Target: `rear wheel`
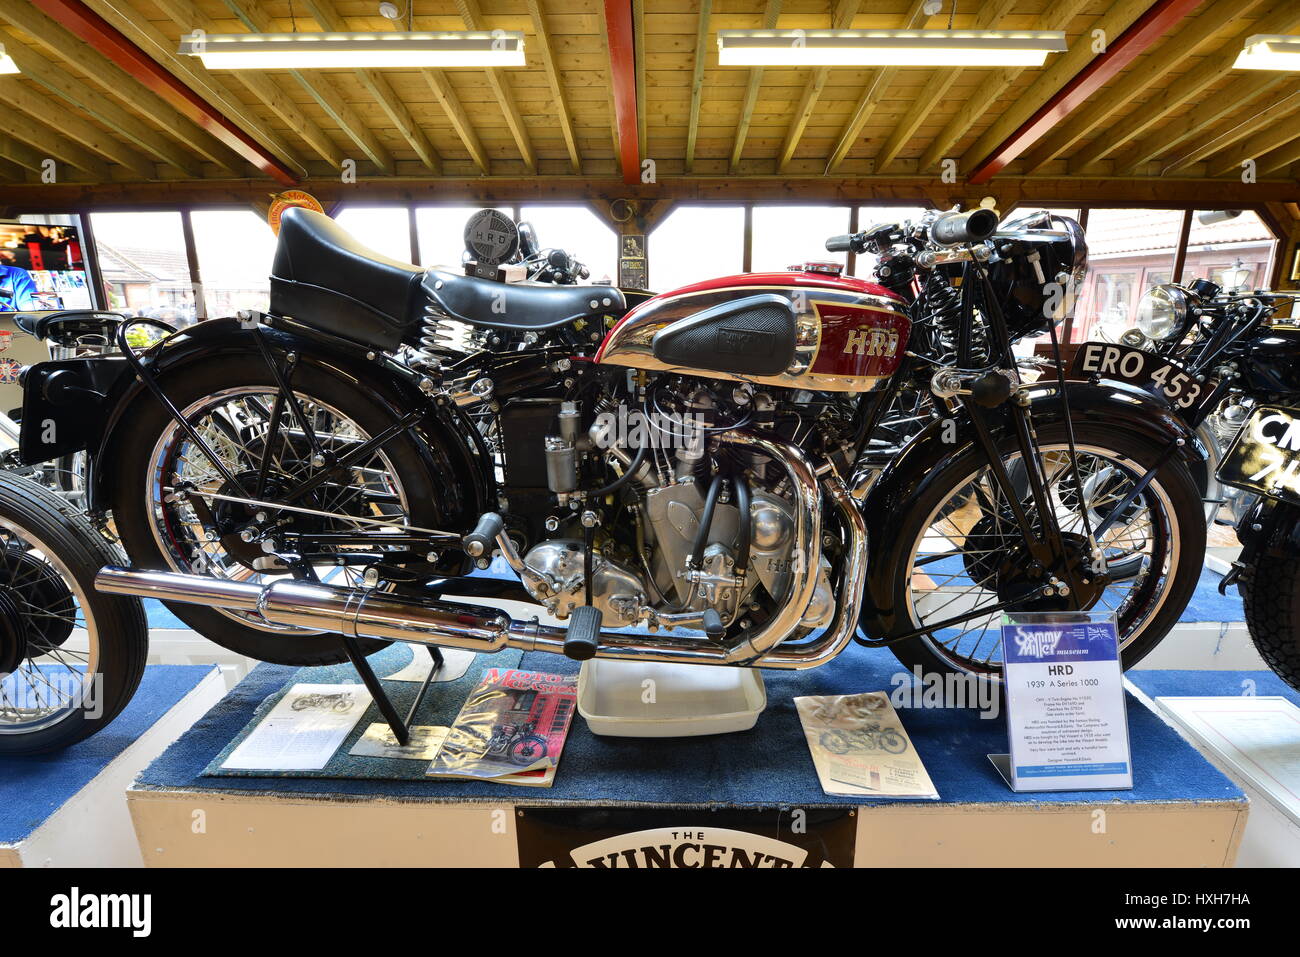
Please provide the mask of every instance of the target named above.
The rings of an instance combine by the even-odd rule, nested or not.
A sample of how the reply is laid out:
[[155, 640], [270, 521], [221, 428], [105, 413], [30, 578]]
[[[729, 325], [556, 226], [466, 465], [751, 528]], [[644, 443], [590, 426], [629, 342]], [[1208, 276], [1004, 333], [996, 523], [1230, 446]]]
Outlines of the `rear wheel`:
[[[1115, 613], [1123, 666], [1130, 667], [1148, 653], [1177, 621], [1199, 579], [1205, 543], [1205, 521], [1197, 485], [1187, 469], [1176, 461], [1165, 462], [1145, 489], [1097, 542], [1107, 558], [1108, 576], [1102, 578], [1082, 571], [1091, 560], [1083, 513], [1093, 528], [1128, 496], [1136, 481], [1161, 458], [1162, 448], [1086, 423], [1076, 423], [1075, 436], [1084, 493], [1083, 509], [1069, 462], [1064, 424], [1039, 427], [1038, 439], [1051, 502], [1069, 558], [1087, 584], [1068, 597], [1043, 597], [1039, 590], [1044, 581], [1027, 553], [1023, 537], [983, 456], [973, 451], [949, 463], [912, 506], [901, 536], [900, 572], [893, 589], [900, 609], [895, 634], [930, 626], [933, 631], [890, 646], [905, 666], [928, 672], [954, 672], [1001, 680], [1000, 610], [980, 611], [1010, 600], [1014, 611], [1090, 610]], [[1003, 460], [1013, 474], [1021, 457], [1007, 445]], [[1033, 522], [1036, 514], [1028, 494], [1017, 486], [1017, 494]], [[958, 615], [967, 616], [958, 624], [936, 627]]]
[[[275, 508], [294, 486], [327, 468], [326, 458], [338, 457], [392, 425], [397, 415], [364, 385], [301, 362], [293, 372], [292, 386], [308, 428], [304, 429], [286, 403], [277, 408], [279, 391], [262, 358], [254, 356], [239, 362], [204, 360], [161, 382], [166, 393], [219, 459], [226, 475], [155, 401], [144, 398], [135, 412], [113, 463], [113, 516], [123, 544], [135, 566], [263, 583], [285, 576], [261, 543], [274, 536], [372, 533], [364, 544], [339, 544], [318, 549], [311, 568], [326, 584], [358, 585], [366, 567], [403, 548], [384, 546], [383, 535], [397, 533], [403, 525], [440, 530], [458, 514], [459, 489], [449, 472], [435, 480], [420, 447], [407, 431], [292, 503], [294, 509]], [[223, 647], [261, 660], [290, 665], [318, 665], [346, 660], [338, 637], [269, 623], [256, 614], [171, 602], [167, 606], [186, 624]], [[381, 650], [388, 642], [361, 639], [366, 654]], [[175, 488], [194, 487], [194, 498], [174, 495]], [[279, 419], [275, 440], [268, 442], [271, 421]]]
[[1257, 650], [1270, 668], [1293, 688], [1300, 690], [1300, 559], [1292, 557], [1264, 557], [1245, 569], [1237, 583], [1242, 596], [1247, 627]]
[[121, 556], [76, 510], [36, 483], [0, 471], [0, 755], [31, 754], [60, 749], [93, 734], [111, 722], [129, 702], [142, 677], [147, 656], [148, 634], [143, 608], [139, 600], [101, 594], [93, 589], [94, 576], [103, 565], [121, 562]]

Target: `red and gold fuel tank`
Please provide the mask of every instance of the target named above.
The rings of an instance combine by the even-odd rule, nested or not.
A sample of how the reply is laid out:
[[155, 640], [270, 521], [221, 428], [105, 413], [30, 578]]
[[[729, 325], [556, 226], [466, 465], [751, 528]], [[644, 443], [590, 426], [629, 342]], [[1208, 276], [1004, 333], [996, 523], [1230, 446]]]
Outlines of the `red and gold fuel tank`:
[[650, 298], [625, 315], [607, 335], [594, 360], [600, 364], [738, 380], [781, 387], [819, 391], [864, 392], [878, 387], [896, 371], [906, 348], [910, 327], [904, 302], [882, 285], [807, 268], [799, 271], [743, 274], [700, 282]]

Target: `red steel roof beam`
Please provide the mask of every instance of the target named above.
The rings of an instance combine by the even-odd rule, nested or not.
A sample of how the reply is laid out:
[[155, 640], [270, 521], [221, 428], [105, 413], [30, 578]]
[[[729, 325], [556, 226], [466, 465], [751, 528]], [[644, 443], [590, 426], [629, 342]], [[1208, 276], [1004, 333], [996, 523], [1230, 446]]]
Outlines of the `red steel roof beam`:
[[638, 141], [638, 121], [636, 91], [634, 32], [631, 0], [605, 0], [604, 7], [609, 46], [612, 81], [619, 143], [620, 161], [624, 184], [636, 184], [640, 182], [640, 145]]
[[985, 183], [1032, 146], [1164, 35], [1171, 28], [1201, 4], [1204, 0], [1159, 0], [1081, 71], [971, 171], [967, 181], [973, 185]]
[[260, 170], [285, 185], [295, 185], [299, 182], [294, 172], [257, 141], [196, 93], [80, 0], [32, 0], [33, 4], [103, 55]]

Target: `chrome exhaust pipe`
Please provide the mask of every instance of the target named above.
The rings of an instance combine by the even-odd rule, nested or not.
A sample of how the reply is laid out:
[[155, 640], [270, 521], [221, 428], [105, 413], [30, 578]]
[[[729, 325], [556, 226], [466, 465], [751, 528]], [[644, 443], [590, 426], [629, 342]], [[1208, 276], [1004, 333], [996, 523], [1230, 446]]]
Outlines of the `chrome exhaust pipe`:
[[[107, 566], [96, 575], [95, 588], [104, 593], [160, 599], [256, 613], [270, 623], [314, 631], [496, 653], [506, 647], [562, 654], [566, 629], [513, 619], [500, 609], [456, 603], [430, 602], [370, 590], [283, 579], [265, 586], [201, 576]], [[644, 661], [800, 669], [822, 665], [847, 645], [857, 625], [865, 578], [866, 528], [862, 517], [840, 477], [827, 465], [819, 477], [797, 449], [775, 439], [745, 436], [742, 443], [759, 447], [786, 465], [796, 490], [796, 541], [807, 557], [805, 568], [818, 568], [821, 551], [821, 489], [823, 485], [847, 528], [845, 576], [835, 620], [820, 638], [782, 649], [782, 641], [798, 632], [799, 623], [816, 587], [816, 575], [806, 574], [767, 625], [726, 646], [702, 637], [656, 637], [602, 632], [597, 657]]]

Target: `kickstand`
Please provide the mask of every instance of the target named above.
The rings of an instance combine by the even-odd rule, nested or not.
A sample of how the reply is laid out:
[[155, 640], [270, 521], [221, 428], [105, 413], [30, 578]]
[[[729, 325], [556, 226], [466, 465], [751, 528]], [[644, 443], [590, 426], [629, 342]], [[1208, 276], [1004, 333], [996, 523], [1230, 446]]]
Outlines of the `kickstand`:
[[432, 681], [434, 675], [443, 665], [444, 661], [441, 650], [435, 647], [429, 647], [433, 665], [425, 678], [405, 719], [401, 717], [361, 650], [355, 638], [344, 636], [342, 641], [347, 654], [400, 746], [407, 746], [410, 740], [410, 727]]

